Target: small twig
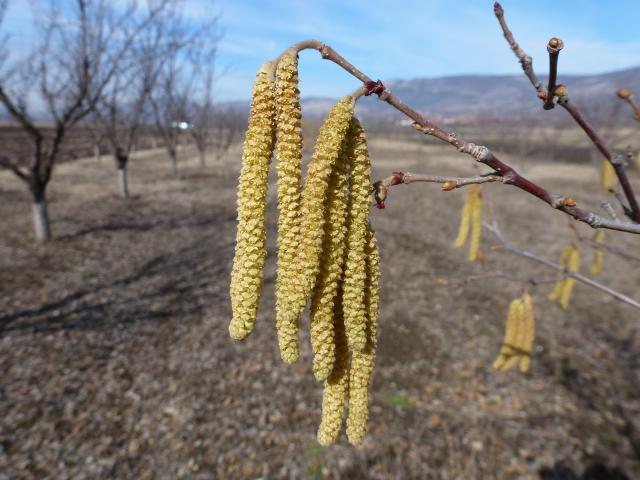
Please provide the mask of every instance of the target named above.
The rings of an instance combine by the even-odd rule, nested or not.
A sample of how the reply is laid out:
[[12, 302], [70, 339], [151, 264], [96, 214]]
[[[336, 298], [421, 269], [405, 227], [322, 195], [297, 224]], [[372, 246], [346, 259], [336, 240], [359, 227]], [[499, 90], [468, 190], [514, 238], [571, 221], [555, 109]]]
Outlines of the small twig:
[[483, 226], [493, 234], [500, 243], [503, 249], [509, 252], [540, 263], [563, 273], [566, 277], [571, 277], [584, 284], [608, 294], [620, 301], [629, 305], [634, 308], [640, 310], [640, 302], [639, 302], [588, 277], [578, 272], [574, 272], [570, 271], [561, 265], [536, 254], [532, 252], [511, 246], [506, 240], [500, 231], [496, 223], [490, 224], [483, 222]]
[[601, 203], [601, 207], [607, 212], [612, 219], [617, 221], [618, 219], [617, 215], [615, 211], [609, 202], [605, 200]]
[[517, 283], [522, 283], [534, 286], [546, 284], [551, 284], [557, 282], [557, 277], [542, 279], [518, 277], [501, 272], [488, 272], [483, 274], [473, 275], [460, 279], [443, 279], [444, 284], [457, 286], [466, 284], [470, 282], [493, 278], [498, 278]]
[[547, 91], [547, 96], [543, 108], [547, 110], [553, 109], [555, 105], [554, 100], [556, 88], [557, 72], [557, 66], [559, 54], [563, 47], [563, 43], [561, 39], [554, 37], [549, 40], [547, 47], [547, 50], [549, 54], [549, 77]]
[[620, 88], [617, 92], [618, 97], [626, 101], [630, 105], [634, 112], [634, 119], [640, 122], [640, 107], [635, 101], [632, 93], [629, 89], [625, 88]]
[[546, 92], [542, 87], [533, 70], [531, 58], [519, 47], [507, 25], [504, 16], [504, 10], [497, 1], [494, 5], [494, 12], [503, 31], [505, 38], [516, 56], [525, 69], [525, 73], [538, 92], [538, 97], [546, 103], [549, 97], [554, 95], [558, 96], [558, 103], [570, 114], [591, 140], [594, 145], [613, 166], [619, 181], [629, 204], [630, 210], [629, 218], [635, 222], [640, 224], [640, 206], [627, 176], [625, 166], [621, 163], [615, 161], [614, 157], [602, 139], [582, 115], [576, 105], [571, 102], [566, 90], [563, 85], [562, 91], [558, 91], [559, 85], [554, 92]]

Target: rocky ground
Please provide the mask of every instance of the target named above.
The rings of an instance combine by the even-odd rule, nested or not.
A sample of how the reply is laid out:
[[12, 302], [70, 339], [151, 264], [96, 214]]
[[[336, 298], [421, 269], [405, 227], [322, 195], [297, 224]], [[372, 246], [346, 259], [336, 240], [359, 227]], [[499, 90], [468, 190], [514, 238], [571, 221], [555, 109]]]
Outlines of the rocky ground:
[[[323, 448], [314, 441], [320, 413], [321, 387], [312, 376], [307, 319], [302, 324], [303, 359], [291, 367], [280, 362], [273, 325], [276, 207], [273, 193], [269, 198], [269, 255], [265, 289], [257, 328], [246, 342], [233, 343], [226, 334], [230, 313], [228, 285], [235, 238], [235, 190], [240, 151], [237, 146], [223, 160], [200, 169], [192, 151], [183, 149], [179, 176], [174, 178], [162, 151], [142, 152], [130, 162], [131, 200], [118, 199], [113, 161], [81, 160], [59, 166], [49, 191], [54, 241], [38, 246], [32, 239], [29, 199], [23, 185], [5, 171], [0, 178], [0, 479], [296, 479], [300, 478], [381, 479], [499, 479], [572, 478], [567, 471], [606, 470], [615, 478], [640, 478], [640, 444], [632, 426], [640, 417], [640, 316], [637, 311], [581, 284], [566, 313], [545, 299], [550, 285], [532, 287], [539, 327], [531, 373], [498, 373], [490, 367], [500, 347], [508, 302], [520, 294], [523, 285], [500, 279], [474, 276], [500, 272], [525, 278], [548, 278], [554, 274], [535, 264], [491, 247], [497, 243], [485, 232], [483, 262], [471, 264], [452, 245], [465, 192], [442, 193], [436, 185], [417, 184], [392, 188], [386, 209], [371, 211], [381, 248], [383, 273], [378, 357], [373, 383], [369, 434], [361, 448], [350, 447], [343, 435], [335, 446]], [[574, 235], [565, 216], [510, 187], [494, 184], [485, 187], [486, 215], [493, 211], [509, 241], [553, 259]], [[438, 174], [474, 173], [469, 159], [430, 143], [376, 139], [371, 142], [377, 178], [399, 169]], [[519, 166], [535, 179], [592, 207], [598, 206], [596, 166], [560, 166], [531, 162]], [[608, 242], [636, 256], [636, 260], [608, 255], [601, 281], [637, 299], [640, 279], [638, 238], [608, 232]], [[585, 272], [594, 252], [583, 244]], [[588, 227], [579, 226], [579, 233], [591, 236]]]

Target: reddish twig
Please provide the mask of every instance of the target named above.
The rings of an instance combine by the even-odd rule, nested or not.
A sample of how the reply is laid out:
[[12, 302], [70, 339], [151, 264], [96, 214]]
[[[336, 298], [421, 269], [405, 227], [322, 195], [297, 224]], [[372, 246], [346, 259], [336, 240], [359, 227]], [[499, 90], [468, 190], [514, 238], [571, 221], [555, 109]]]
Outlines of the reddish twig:
[[546, 103], [554, 94], [558, 96], [558, 104], [566, 110], [580, 126], [603, 156], [612, 164], [630, 207], [630, 217], [635, 223], [640, 223], [640, 207], [626, 173], [624, 163], [616, 161], [616, 158], [607, 147], [602, 139], [582, 115], [575, 104], [571, 102], [564, 87], [561, 92], [548, 92], [542, 87], [533, 70], [531, 57], [522, 50], [515, 41], [512, 33], [509, 29], [504, 18], [504, 10], [497, 1], [494, 5], [494, 12], [500, 24], [504, 35], [512, 50], [522, 65], [528, 78], [539, 93], [538, 96]]
[[[380, 100], [384, 101], [412, 119], [414, 128], [424, 133], [435, 137], [457, 148], [458, 151], [469, 154], [479, 162], [489, 166], [499, 175], [503, 177], [503, 183], [515, 186], [535, 196], [555, 208], [561, 210], [579, 221], [586, 223], [594, 228], [605, 228], [635, 233], [640, 233], [640, 224], [635, 224], [609, 220], [589, 211], [562, 202], [565, 196], [551, 194], [547, 190], [522, 176], [512, 167], [499, 160], [487, 147], [466, 142], [456, 134], [447, 132], [404, 103], [391, 93], [387, 88], [377, 95]], [[368, 82], [377, 83], [358, 69], [330, 47], [314, 39], [310, 39], [294, 44], [283, 53], [294, 55], [305, 49], [314, 49], [320, 52], [322, 58], [330, 60], [361, 81], [366, 86]], [[385, 208], [382, 201], [380, 208]], [[279, 58], [273, 63], [276, 65]]]
[[635, 101], [631, 91], [626, 88], [620, 88], [617, 92], [618, 97], [626, 101], [630, 105], [634, 112], [634, 119], [640, 122], [640, 107]]
[[547, 110], [553, 109], [555, 105], [553, 100], [554, 100], [556, 90], [557, 70], [557, 66], [559, 54], [563, 47], [563, 43], [561, 39], [554, 37], [549, 40], [547, 47], [547, 50], [549, 54], [549, 76], [546, 99], [543, 108]]

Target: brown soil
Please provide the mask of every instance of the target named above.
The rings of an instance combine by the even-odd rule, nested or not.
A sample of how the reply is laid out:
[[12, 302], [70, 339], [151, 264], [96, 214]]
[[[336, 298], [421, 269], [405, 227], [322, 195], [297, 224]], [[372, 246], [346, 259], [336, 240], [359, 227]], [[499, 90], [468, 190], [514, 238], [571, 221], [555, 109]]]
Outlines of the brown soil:
[[[171, 177], [168, 159], [159, 151], [141, 153], [130, 162], [130, 201], [117, 198], [115, 167], [111, 161], [80, 160], [59, 166], [49, 192], [54, 241], [44, 245], [34, 244], [27, 191], [10, 173], [0, 173], [0, 437], [0, 479], [28, 478], [83, 479], [256, 479], [260, 478], [489, 479], [538, 478], [538, 470], [561, 460], [578, 473], [596, 461], [619, 467], [631, 478], [640, 477], [640, 453], [632, 450], [633, 432], [625, 431], [624, 415], [638, 421], [640, 410], [640, 319], [637, 311], [580, 284], [566, 313], [546, 300], [549, 284], [530, 288], [536, 303], [538, 330], [532, 373], [498, 373], [490, 367], [500, 347], [507, 303], [521, 293], [522, 285], [492, 278], [452, 287], [451, 281], [498, 270], [523, 277], [547, 278], [554, 274], [526, 260], [490, 248], [496, 243], [484, 232], [485, 262], [471, 264], [452, 246], [465, 191], [442, 193], [436, 185], [417, 184], [392, 188], [385, 210], [371, 211], [382, 254], [383, 275], [378, 358], [373, 383], [369, 434], [361, 448], [350, 447], [343, 435], [335, 446], [323, 449], [314, 441], [320, 413], [321, 387], [312, 376], [307, 319], [302, 324], [303, 359], [291, 367], [280, 362], [273, 324], [276, 205], [273, 193], [269, 197], [269, 255], [264, 294], [257, 328], [247, 341], [235, 344], [226, 334], [230, 311], [228, 285], [235, 238], [235, 188], [241, 150], [236, 146], [221, 163], [200, 170], [194, 152], [183, 150], [179, 178]], [[553, 259], [573, 236], [566, 216], [510, 187], [492, 183], [484, 188], [486, 203], [492, 206], [509, 241]], [[399, 169], [423, 173], [472, 174], [471, 159], [430, 143], [374, 139], [371, 143], [377, 179]], [[597, 166], [560, 167], [528, 162], [518, 167], [556, 192], [570, 194], [581, 204], [598, 209]], [[602, 282], [638, 299], [639, 263], [607, 255]], [[637, 237], [611, 232], [606, 241], [639, 255]], [[593, 252], [582, 246], [585, 272]], [[580, 232], [590, 236], [589, 228], [579, 225]]]

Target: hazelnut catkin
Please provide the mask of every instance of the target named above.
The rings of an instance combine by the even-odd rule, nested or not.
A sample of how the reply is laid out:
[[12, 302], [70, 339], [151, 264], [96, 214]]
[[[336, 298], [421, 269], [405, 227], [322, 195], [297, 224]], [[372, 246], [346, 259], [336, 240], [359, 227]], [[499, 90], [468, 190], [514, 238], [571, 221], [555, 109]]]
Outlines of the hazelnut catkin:
[[480, 243], [482, 228], [482, 194], [480, 185], [472, 185], [470, 188], [474, 195], [473, 204], [471, 215], [471, 236], [468, 260], [474, 261], [478, 258]]
[[278, 205], [279, 209], [278, 230], [278, 258], [276, 288], [276, 325], [281, 356], [286, 363], [293, 363], [299, 358], [298, 333], [298, 317], [292, 306], [301, 294], [298, 284], [294, 281], [300, 230], [300, 217], [302, 142], [300, 94], [298, 87], [298, 61], [296, 55], [284, 54], [277, 65], [276, 76], [277, 127], [276, 136], [276, 151], [278, 182]]
[[366, 329], [366, 315], [364, 299], [364, 295], [366, 280], [366, 263], [365, 252], [370, 202], [369, 194], [371, 189], [370, 174], [371, 167], [365, 134], [358, 120], [354, 117], [349, 134], [349, 151], [352, 156], [352, 167], [349, 184], [351, 195], [348, 209], [347, 226], [347, 250], [345, 266], [343, 294], [343, 306], [346, 332], [349, 347], [352, 351], [363, 352], [367, 344]]
[[526, 372], [529, 370], [531, 362], [531, 354], [533, 349], [533, 345], [535, 337], [535, 322], [533, 306], [533, 300], [529, 294], [526, 293], [522, 298], [522, 310], [521, 327], [522, 331], [518, 347], [522, 353], [519, 364], [521, 372]]
[[346, 339], [342, 314], [341, 293], [340, 291], [334, 309], [335, 353], [335, 361], [331, 373], [325, 381], [322, 402], [322, 419], [317, 434], [317, 439], [320, 444], [326, 446], [334, 443], [338, 436], [342, 423], [345, 404], [349, 387], [349, 353]]
[[591, 273], [595, 276], [600, 274], [602, 270], [604, 258], [604, 254], [602, 245], [604, 242], [605, 234], [604, 230], [598, 230], [594, 236], [594, 242], [598, 245], [594, 254], [593, 262], [591, 266]]
[[[565, 246], [559, 258], [559, 264], [563, 267], [568, 267], [569, 259], [571, 255], [574, 248], [573, 244], [570, 243]], [[561, 278], [561, 279], [557, 281], [552, 292], [548, 295], [549, 300], [558, 300], [561, 296], [565, 286], [565, 278]]]
[[351, 369], [349, 379], [349, 412], [347, 422], [347, 436], [351, 444], [357, 445], [361, 443], [366, 433], [369, 413], [369, 387], [374, 366], [377, 343], [377, 323], [379, 299], [379, 282], [380, 276], [379, 255], [373, 229], [367, 224], [365, 252], [366, 256], [366, 271], [365, 304], [367, 316], [366, 337], [367, 344], [363, 352], [352, 351]]
[[273, 137], [275, 130], [275, 106], [274, 85], [270, 75], [273, 65], [269, 62], [264, 64], [258, 73], [254, 84], [248, 128], [243, 146], [242, 167], [239, 179], [238, 194], [238, 224], [235, 253], [231, 276], [230, 294], [232, 303], [232, 319], [229, 326], [230, 336], [235, 340], [241, 340], [250, 334], [255, 324], [263, 280], [266, 253], [265, 244], [265, 212], [268, 172], [269, 166], [273, 151]]
[[[329, 183], [326, 218], [320, 271], [313, 294], [311, 306], [310, 337], [314, 354], [313, 363], [313, 371], [317, 380], [325, 380], [333, 369], [335, 358], [334, 329], [334, 313], [336, 309], [338, 287], [342, 279], [346, 245], [346, 230], [347, 200], [346, 191], [349, 159], [345, 149], [337, 161]], [[342, 308], [340, 303], [340, 315]]]
[[340, 101], [334, 106], [321, 127], [307, 173], [302, 194], [300, 232], [295, 282], [301, 290], [302, 294], [295, 297], [290, 307], [296, 317], [300, 317], [316, 282], [320, 268], [320, 259], [322, 252], [325, 220], [327, 211], [326, 204], [329, 181], [339, 157], [344, 149], [353, 114], [354, 100], [350, 95]]
[[468, 235], [470, 225], [471, 221], [473, 198], [470, 188], [467, 192], [465, 202], [463, 208], [461, 219], [459, 227], [458, 234], [454, 242], [454, 246], [457, 248], [462, 248], [466, 242]]
[[518, 335], [519, 319], [519, 310], [521, 306], [521, 299], [514, 299], [509, 306], [505, 331], [505, 335], [499, 356], [493, 363], [493, 368], [501, 371], [507, 362], [514, 354], [516, 350], [516, 344]]
[[[565, 279], [565, 281], [561, 295], [559, 301], [561, 308], [565, 309], [568, 308], [572, 291], [576, 281], [574, 277], [570, 277]], [[569, 257], [568, 266], [569, 271], [574, 272], [579, 271], [580, 263], [580, 254], [577, 248], [572, 245], [573, 248]]]
[[607, 191], [615, 186], [616, 180], [616, 176], [614, 168], [611, 164], [607, 159], [603, 159], [601, 164], [600, 181], [600, 185], [603, 190]]
[[468, 188], [457, 237], [454, 242], [455, 248], [462, 248], [466, 242], [469, 235], [469, 231], [471, 231], [471, 236], [468, 259], [473, 262], [478, 258], [482, 226], [482, 197], [481, 186], [477, 184], [473, 184]]

